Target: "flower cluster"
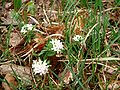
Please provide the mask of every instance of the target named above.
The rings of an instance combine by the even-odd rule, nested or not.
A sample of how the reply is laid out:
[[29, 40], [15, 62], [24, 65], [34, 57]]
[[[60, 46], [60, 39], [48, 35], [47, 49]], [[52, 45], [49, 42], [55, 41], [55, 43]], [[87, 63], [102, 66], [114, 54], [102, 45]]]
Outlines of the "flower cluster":
[[57, 53], [61, 53], [62, 52], [60, 51], [64, 49], [64, 47], [61, 41], [57, 39], [53, 39], [49, 42], [51, 43], [53, 47], [50, 49], [57, 52]]
[[73, 38], [74, 41], [81, 41], [83, 39], [82, 36], [78, 35], [75, 35]]
[[37, 62], [37, 60], [33, 60], [32, 69], [33, 67], [33, 71], [35, 74], [46, 75], [44, 74], [48, 73], [48, 67], [51, 65], [48, 65], [46, 61], [42, 61], [40, 58]]
[[24, 34], [28, 31], [30, 31], [34, 29], [34, 26], [31, 24], [26, 24], [22, 27], [21, 32], [21, 33], [25, 33]]

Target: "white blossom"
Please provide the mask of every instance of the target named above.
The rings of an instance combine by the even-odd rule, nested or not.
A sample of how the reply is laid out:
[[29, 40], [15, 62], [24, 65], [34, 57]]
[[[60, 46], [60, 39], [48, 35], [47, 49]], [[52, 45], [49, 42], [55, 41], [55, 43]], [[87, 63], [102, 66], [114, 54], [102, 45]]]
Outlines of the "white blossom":
[[33, 67], [33, 71], [35, 74], [46, 75], [44, 74], [48, 73], [48, 67], [51, 66], [47, 64], [46, 60], [44, 61], [43, 62], [40, 58], [37, 62], [37, 60], [33, 60], [32, 69]]
[[74, 41], [79, 41], [83, 39], [82, 36], [78, 35], [75, 35], [73, 38]]
[[61, 41], [57, 39], [53, 39], [49, 42], [51, 43], [53, 47], [50, 49], [57, 52], [58, 53], [62, 52], [60, 51], [64, 49], [64, 47]]
[[22, 27], [21, 32], [21, 33], [25, 33], [24, 34], [28, 31], [29, 31], [33, 30], [34, 26], [31, 24], [26, 24]]

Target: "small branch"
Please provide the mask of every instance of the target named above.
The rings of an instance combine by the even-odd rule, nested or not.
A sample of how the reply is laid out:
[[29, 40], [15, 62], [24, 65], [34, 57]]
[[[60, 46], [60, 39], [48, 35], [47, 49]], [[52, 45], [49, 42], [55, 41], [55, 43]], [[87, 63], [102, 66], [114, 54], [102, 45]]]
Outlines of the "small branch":
[[50, 38], [54, 36], [56, 36], [65, 37], [61, 34], [54, 34], [47, 36], [46, 39]]
[[24, 57], [31, 53], [34, 49], [35, 48], [39, 46], [41, 44], [39, 43], [37, 44], [32, 48], [25, 54], [20, 57]]
[[36, 19], [31, 16], [27, 16], [35, 22], [35, 23], [39, 25], [39, 23]]
[[[107, 65], [101, 63], [97, 63], [98, 65], [105, 66], [105, 67], [113, 70], [115, 71], [119, 70], [117, 68], [113, 68]], [[96, 62], [92, 62], [92, 64], [96, 64]], [[88, 64], [90, 63], [86, 63], [84, 64]]]
[[[112, 8], [109, 8], [105, 10], [102, 11], [101, 13], [102, 13], [112, 10], [116, 9], [120, 9], [120, 7], [116, 7]], [[99, 12], [99, 14], [100, 14], [100, 13]]]
[[[60, 13], [62, 16], [64, 12], [68, 14], [75, 13], [77, 13], [75, 11], [67, 12], [64, 11], [60, 12], [54, 10], [50, 11], [52, 10], [47, 10], [47, 12], [56, 14]], [[80, 9], [76, 11], [79, 13], [86, 12], [87, 10]]]
[[111, 61], [116, 61], [114, 60], [119, 61], [120, 61], [120, 58], [115, 58], [110, 57], [106, 58], [99, 58], [87, 59], [79, 60], [82, 61], [108, 61], [106, 60]]
[[6, 65], [11, 63], [15, 61], [16, 60], [10, 60], [8, 61], [0, 62], [0, 65]]
[[0, 26], [10, 26], [8, 25], [18, 26], [18, 24], [14, 24], [10, 23], [12, 24], [7, 23], [5, 24], [6, 23], [1, 23]]
[[[116, 61], [114, 60], [119, 61], [120, 61], [120, 58], [115, 58], [109, 57], [107, 58], [97, 58], [87, 59], [79, 60], [80, 62], [87, 61], [85, 62], [90, 61], [104, 61], [108, 60], [109, 61]], [[60, 61], [64, 62], [67, 61], [68, 62], [70, 60], [57, 60]]]
[[50, 21], [45, 10], [45, 7], [43, 3], [43, 11], [48, 23], [50, 24]]

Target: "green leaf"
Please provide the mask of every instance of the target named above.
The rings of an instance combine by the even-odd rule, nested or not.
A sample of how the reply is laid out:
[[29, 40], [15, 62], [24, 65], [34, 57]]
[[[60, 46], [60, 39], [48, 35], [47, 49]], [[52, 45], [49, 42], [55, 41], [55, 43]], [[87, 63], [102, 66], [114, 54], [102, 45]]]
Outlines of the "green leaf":
[[14, 0], [14, 10], [17, 11], [19, 10], [22, 5], [22, 0]]
[[45, 54], [46, 50], [43, 50], [37, 55], [40, 56], [42, 55]]
[[35, 5], [33, 1], [31, 1], [26, 4], [28, 5], [27, 12], [28, 12], [33, 15], [35, 14]]
[[47, 56], [54, 56], [55, 54], [55, 52], [53, 51], [48, 51], [46, 52]]
[[120, 4], [120, 0], [115, 0], [115, 2], [119, 7]]
[[2, 6], [5, 7], [5, 0], [2, 0]]

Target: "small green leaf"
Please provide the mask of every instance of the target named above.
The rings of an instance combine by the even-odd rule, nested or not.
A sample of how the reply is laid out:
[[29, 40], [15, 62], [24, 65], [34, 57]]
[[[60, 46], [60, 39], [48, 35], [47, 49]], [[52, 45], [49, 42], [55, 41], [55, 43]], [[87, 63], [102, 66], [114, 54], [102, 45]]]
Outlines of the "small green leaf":
[[55, 54], [55, 52], [53, 51], [48, 51], [46, 52], [47, 56], [54, 56]]
[[35, 14], [35, 5], [33, 1], [31, 1], [26, 4], [28, 5], [27, 12], [28, 12], [33, 15]]
[[19, 10], [22, 5], [22, 0], [14, 0], [14, 10], [17, 11]]
[[43, 50], [37, 55], [39, 56], [43, 55], [46, 51], [47, 50]]

